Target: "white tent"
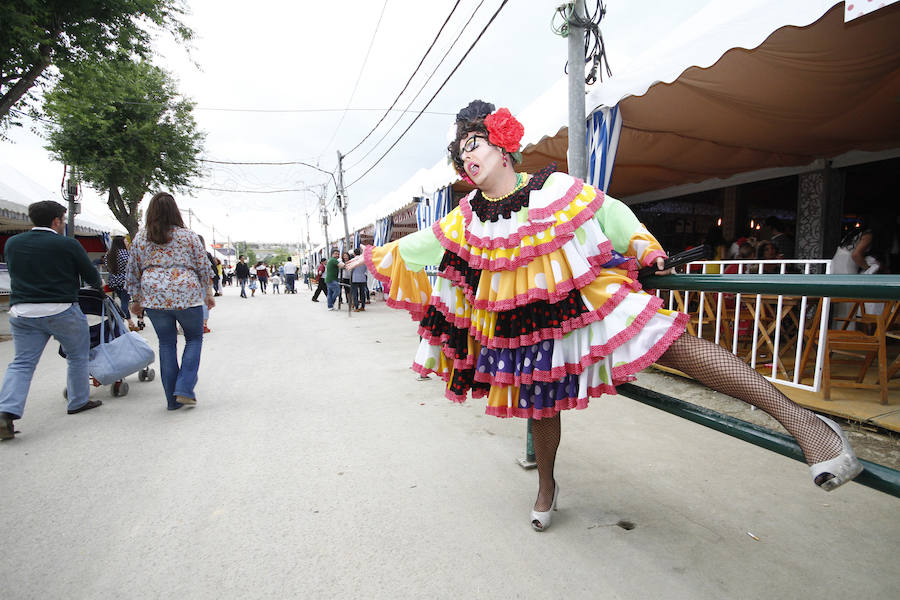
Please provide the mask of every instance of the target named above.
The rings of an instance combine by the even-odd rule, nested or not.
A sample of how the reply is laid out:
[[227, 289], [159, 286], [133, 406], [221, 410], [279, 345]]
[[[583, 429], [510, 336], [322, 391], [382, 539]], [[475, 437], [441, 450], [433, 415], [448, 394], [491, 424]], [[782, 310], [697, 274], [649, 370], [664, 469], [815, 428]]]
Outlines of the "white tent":
[[[900, 155], [900, 125], [896, 100], [900, 92], [900, 3], [845, 22], [845, 4], [836, 0], [740, 0], [716, 0], [652, 45], [629, 65], [616, 65], [613, 77], [593, 85], [586, 97], [586, 117], [609, 106], [618, 108], [622, 123], [609, 192], [614, 196], [634, 202], [676, 195], [705, 187], [716, 187], [799, 172], [824, 159], [837, 159], [849, 164]], [[525, 128], [523, 170], [532, 172], [552, 162], [567, 171], [567, 81], [563, 77], [517, 116]], [[430, 193], [459, 179], [444, 158], [430, 169], [422, 169], [395, 191], [351, 219], [355, 230], [412, 205], [412, 197]]]
[[[618, 107], [623, 121], [609, 193], [634, 202], [689, 192], [691, 185], [758, 171], [758, 179], [788, 174], [786, 168], [807, 166], [820, 159], [873, 160], [859, 151], [882, 152], [874, 157], [900, 156], [900, 128], [896, 100], [900, 91], [900, 3], [845, 23], [845, 3], [833, 0], [743, 0], [739, 2], [713, 2], [649, 48], [630, 65], [617, 68], [614, 77], [592, 87], [585, 100], [588, 115], [604, 107]], [[555, 160], [565, 171], [567, 146], [566, 81], [560, 80], [520, 115], [525, 127], [526, 171]]]
[[[28, 205], [42, 200], [52, 200], [65, 205], [59, 194], [51, 191], [8, 165], [0, 165], [0, 232], [19, 231], [32, 228], [27, 212]], [[124, 229], [110, 218], [83, 211], [75, 217], [76, 235], [83, 236], [92, 236], [106, 234], [125, 235]]]

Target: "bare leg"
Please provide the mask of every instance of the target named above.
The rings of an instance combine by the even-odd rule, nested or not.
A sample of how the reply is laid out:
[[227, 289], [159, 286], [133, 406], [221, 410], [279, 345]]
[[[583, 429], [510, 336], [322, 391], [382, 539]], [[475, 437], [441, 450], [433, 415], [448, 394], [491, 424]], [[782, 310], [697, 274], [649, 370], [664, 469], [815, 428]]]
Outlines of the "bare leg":
[[532, 424], [532, 434], [539, 479], [539, 490], [537, 499], [534, 506], [534, 510], [544, 512], [550, 509], [554, 493], [554, 469], [556, 454], [561, 438], [561, 422], [560, 413], [551, 418], [533, 419]]
[[[808, 464], [818, 463], [839, 455], [842, 450], [842, 443], [838, 435], [810, 411], [794, 403], [757, 372], [737, 357], [721, 347], [708, 341], [684, 334], [675, 341], [657, 362], [662, 365], [680, 370], [710, 388], [742, 400], [763, 410], [781, 423], [800, 445]], [[830, 478], [830, 474], [823, 474], [817, 484]]]

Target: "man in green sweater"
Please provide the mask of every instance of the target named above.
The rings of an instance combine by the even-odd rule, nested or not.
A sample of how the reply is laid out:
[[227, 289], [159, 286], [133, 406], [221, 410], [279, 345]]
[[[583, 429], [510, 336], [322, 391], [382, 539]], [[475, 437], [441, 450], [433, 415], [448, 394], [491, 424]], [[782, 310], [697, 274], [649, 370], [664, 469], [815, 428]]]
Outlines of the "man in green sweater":
[[326, 264], [324, 279], [326, 283], [327, 297], [327, 302], [328, 310], [335, 310], [334, 304], [340, 294], [340, 284], [338, 278], [338, 272], [341, 264], [338, 258], [340, 254], [337, 249], [333, 249], [331, 253], [331, 257]]
[[78, 304], [78, 293], [82, 279], [95, 289], [102, 289], [102, 279], [82, 246], [73, 238], [64, 237], [66, 208], [54, 201], [41, 201], [28, 206], [29, 217], [35, 227], [29, 231], [10, 237], [5, 246], [5, 254], [11, 279], [11, 290], [9, 318], [16, 354], [6, 371], [0, 391], [0, 439], [12, 439], [15, 434], [12, 420], [21, 418], [34, 371], [46, 344], [52, 335], [58, 340], [67, 356], [68, 367], [67, 376], [68, 414], [75, 414], [100, 406], [103, 402], [89, 399], [90, 388], [88, 364], [90, 345], [90, 336], [87, 321]]

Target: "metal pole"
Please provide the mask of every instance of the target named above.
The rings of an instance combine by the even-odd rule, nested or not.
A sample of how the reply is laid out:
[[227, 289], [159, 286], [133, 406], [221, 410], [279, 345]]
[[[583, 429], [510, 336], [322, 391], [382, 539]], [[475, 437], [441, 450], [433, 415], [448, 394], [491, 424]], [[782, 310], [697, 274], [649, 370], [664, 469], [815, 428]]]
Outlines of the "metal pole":
[[328, 235], [328, 220], [327, 209], [325, 203], [324, 188], [322, 194], [320, 197], [320, 218], [322, 223], [326, 244], [325, 243], [326, 255], [330, 257], [331, 252], [330, 247], [330, 241]]
[[[799, 461], [806, 462], [802, 451], [793, 438], [709, 409], [632, 384], [628, 383], [617, 386], [617, 390], [621, 395], [740, 439]], [[861, 460], [865, 470], [853, 481], [860, 484], [900, 498], [900, 472], [885, 466]]]
[[67, 199], [68, 199], [67, 236], [74, 238], [75, 236], [75, 217], [77, 210], [76, 198], [77, 194], [77, 180], [74, 173], [68, 179], [66, 187]]
[[343, 222], [345, 234], [345, 250], [350, 251], [350, 239], [347, 215], [347, 198], [343, 183], [343, 172], [342, 161], [343, 157], [339, 151], [337, 152], [338, 164], [337, 191], [337, 197], [343, 216]]
[[[585, 69], [584, 42], [585, 28], [576, 25], [570, 20], [568, 26], [568, 112], [569, 116], [568, 137], [568, 174], [581, 179], [586, 179], [587, 173], [585, 98]], [[572, 20], [585, 20], [584, 0], [575, 0], [572, 4]]]

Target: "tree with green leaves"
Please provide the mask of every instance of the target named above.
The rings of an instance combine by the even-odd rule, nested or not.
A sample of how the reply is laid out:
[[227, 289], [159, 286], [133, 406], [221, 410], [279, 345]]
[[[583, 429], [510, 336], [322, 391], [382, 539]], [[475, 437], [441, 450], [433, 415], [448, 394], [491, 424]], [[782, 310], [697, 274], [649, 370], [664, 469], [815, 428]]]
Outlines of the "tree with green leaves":
[[108, 194], [107, 203], [114, 216], [133, 237], [139, 228], [140, 212], [138, 206], [145, 194], [153, 188], [182, 189], [200, 172], [197, 156], [202, 148], [204, 134], [199, 131], [192, 114], [193, 103], [179, 96], [174, 81], [165, 71], [143, 60], [120, 54], [92, 63], [78, 63], [65, 68], [55, 88], [46, 94], [44, 111], [52, 123], [47, 129], [48, 149], [57, 160], [75, 166], [81, 179], [95, 189]]
[[10, 110], [21, 101], [26, 105], [32, 92], [51, 79], [54, 71], [48, 68], [53, 64], [60, 70], [75, 64], [96, 62], [118, 51], [140, 58], [148, 58], [152, 53], [151, 45], [154, 28], [168, 31], [180, 41], [188, 42], [194, 34], [181, 20], [186, 13], [185, 0], [4, 0], [0, 5], [0, 123], [10, 124]]
[[236, 250], [239, 255], [244, 255], [247, 259], [248, 264], [255, 265], [257, 261], [257, 255], [254, 249], [250, 247], [247, 242], [236, 242]]

